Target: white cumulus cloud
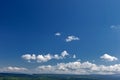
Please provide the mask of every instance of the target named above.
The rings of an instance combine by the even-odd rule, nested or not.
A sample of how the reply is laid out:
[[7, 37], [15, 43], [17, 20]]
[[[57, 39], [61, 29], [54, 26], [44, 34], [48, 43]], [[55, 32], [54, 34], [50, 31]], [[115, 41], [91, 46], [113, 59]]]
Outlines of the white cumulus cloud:
[[45, 55], [38, 55], [37, 58], [37, 62], [46, 62], [52, 59], [52, 56], [49, 54]]
[[31, 54], [33, 55], [29, 54], [26, 54], [22, 55], [22, 57], [23, 59], [28, 61], [29, 62], [33, 61], [40, 62], [46, 62], [52, 59], [58, 59], [56, 60], [61, 59], [62, 59], [66, 58], [69, 54], [65, 49], [63, 52], [62, 51], [60, 55], [56, 54], [54, 55], [48, 54], [44, 55], [40, 54], [39, 55]]
[[37, 73], [50, 73], [65, 74], [116, 74], [120, 73], [120, 64], [110, 65], [109, 66], [103, 65], [97, 65], [88, 61], [81, 63], [80, 61], [77, 61], [73, 62], [63, 63], [59, 63], [56, 65], [43, 65], [36, 68], [38, 69], [35, 69], [39, 72]]
[[70, 42], [76, 40], [80, 40], [79, 37], [74, 36], [70, 35], [72, 36], [68, 36], [66, 39], [66, 42]]
[[69, 55], [69, 54], [66, 50], [62, 52], [61, 55], [63, 57], [64, 59], [64, 57]]
[[36, 60], [36, 55], [34, 54], [30, 55], [32, 54], [24, 54], [26, 55], [22, 55], [22, 58], [26, 60], [28, 60], [29, 63], [31, 60]]
[[114, 56], [112, 56], [108, 54], [105, 54], [100, 57], [100, 58], [107, 61], [114, 61], [118, 60], [118, 58]]

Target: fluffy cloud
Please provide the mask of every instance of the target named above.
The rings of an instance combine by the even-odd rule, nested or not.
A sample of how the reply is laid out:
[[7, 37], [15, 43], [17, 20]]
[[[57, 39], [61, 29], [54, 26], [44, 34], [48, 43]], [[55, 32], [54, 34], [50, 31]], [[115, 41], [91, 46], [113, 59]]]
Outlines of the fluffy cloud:
[[61, 36], [61, 33], [57, 32], [56, 34], [55, 32], [55, 36]]
[[102, 59], [108, 61], [115, 61], [119, 59], [115, 57], [107, 54], [104, 54], [104, 55], [100, 57]]
[[37, 58], [37, 62], [46, 62], [52, 59], [52, 56], [49, 54], [45, 55], [38, 55]]
[[59, 63], [55, 65], [42, 65], [37, 67], [37, 68], [27, 70], [29, 69], [22, 67], [11, 67], [13, 66], [5, 67], [0, 69], [0, 72], [15, 72], [30, 73], [35, 73], [33, 74], [38, 73], [45, 73], [49, 74], [47, 73], [53, 74], [51, 73], [58, 74], [108, 74], [106, 75], [111, 74], [120, 74], [120, 64], [108, 65], [109, 66], [103, 65], [99, 65], [92, 63], [88, 61], [84, 62], [76, 61], [72, 62], [64, 63]]
[[62, 57], [57, 54], [56, 54], [52, 57], [55, 59], [62, 59]]
[[70, 54], [66, 51], [63, 51], [61, 54], [62, 57], [64, 57]]
[[66, 42], [70, 42], [76, 40], [80, 40], [79, 37], [73, 36], [69, 36], [66, 38]]
[[[94, 69], [96, 66], [96, 65], [89, 62], [86, 62], [82, 63], [78, 61], [74, 61], [76, 62], [62, 63], [60, 63], [56, 65], [52, 66], [50, 64], [48, 69], [48, 65], [46, 66], [40, 66], [36, 69], [41, 72], [41, 71], [47, 73], [52, 72], [52, 73], [56, 73], [60, 74], [58, 73], [63, 74], [86, 74], [91, 73], [93, 67]], [[46, 69], [47, 66], [47, 71]], [[49, 72], [48, 71], [49, 69]]]
[[91, 63], [87, 61], [82, 63], [79, 61], [74, 61], [76, 62], [62, 63], [58, 63], [58, 64], [53, 66], [51, 65], [43, 65], [36, 68], [38, 69], [35, 69], [39, 72], [37, 73], [50, 73], [65, 74], [115, 74], [120, 73], [120, 64], [111, 65], [109, 66], [101, 65], [97, 65], [93, 63]]
[[10, 67], [5, 67], [0, 71], [5, 72], [24, 72], [28, 70], [27, 68], [20, 67], [16, 67], [8, 66]]
[[43, 55], [41, 54], [36, 56], [36, 55], [34, 54], [30, 55], [32, 54], [28, 54], [22, 55], [22, 57], [23, 59], [28, 61], [29, 62], [33, 61], [42, 62], [46, 62], [52, 59], [62, 59], [69, 55], [69, 54], [66, 50], [60, 53], [62, 54], [59, 55], [57, 54], [53, 55], [49, 54]]
[[32, 54], [26, 54], [21, 56], [23, 57], [22, 58], [26, 60], [28, 60], [29, 63], [30, 61], [31, 60], [36, 60], [36, 55], [34, 54], [30, 55]]

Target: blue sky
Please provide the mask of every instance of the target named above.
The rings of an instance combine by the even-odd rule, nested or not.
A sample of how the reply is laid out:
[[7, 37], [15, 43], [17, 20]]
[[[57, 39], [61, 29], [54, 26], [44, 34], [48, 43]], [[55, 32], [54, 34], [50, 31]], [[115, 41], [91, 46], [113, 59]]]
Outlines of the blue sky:
[[[62, 69], [60, 73], [66, 74], [72, 72], [65, 66], [68, 66], [75, 69], [75, 74], [86, 74], [90, 73], [99, 74], [105, 74], [120, 73], [120, 61], [119, 63], [120, 56], [119, 52], [120, 52], [120, 10], [119, 0], [62, 0], [27, 0], [23, 0], [19, 1], [15, 0], [9, 1], [10, 0], [0, 1], [0, 64], [1, 72], [12, 72], [16, 71], [16, 72], [39, 73], [43, 72], [44, 73], [49, 73], [43, 69], [45, 68], [52, 73], [59, 73], [59, 71], [54, 72], [54, 70], [58, 70], [62, 65]], [[88, 64], [93, 67], [89, 67], [90, 71], [85, 70]], [[108, 73], [106, 73], [108, 68], [112, 70]], [[81, 67], [86, 66], [85, 69], [81, 69]], [[110, 65], [114, 67], [114, 69], [111, 69]], [[75, 67], [77, 63], [77, 68]], [[93, 70], [92, 68], [97, 69]], [[104, 65], [104, 70], [103, 68]]]

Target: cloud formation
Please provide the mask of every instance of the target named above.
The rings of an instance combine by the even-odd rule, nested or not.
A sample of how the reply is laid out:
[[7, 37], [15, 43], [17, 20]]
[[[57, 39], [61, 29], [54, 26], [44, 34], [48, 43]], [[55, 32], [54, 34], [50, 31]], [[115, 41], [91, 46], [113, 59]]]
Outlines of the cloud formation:
[[26, 54], [22, 55], [22, 57], [23, 59], [28, 61], [29, 62], [33, 61], [42, 62], [46, 62], [52, 59], [62, 59], [66, 58], [69, 54], [65, 49], [63, 52], [62, 51], [60, 55], [57, 54], [53, 55], [49, 54], [43, 55], [42, 54], [38, 55], [32, 54], [33, 55], [29, 54]]
[[92, 63], [88, 61], [84, 62], [76, 61], [72, 62], [64, 63], [59, 63], [55, 65], [43, 65], [36, 67], [38, 68], [29, 69], [22, 67], [15, 67], [11, 66], [2, 68], [1, 67], [0, 72], [18, 72], [22, 73], [20, 72], [25, 73], [45, 73], [49, 74], [47, 73], [53, 74], [51, 73], [58, 74], [108, 74], [106, 75], [111, 74], [120, 74], [120, 64], [109, 65], [105, 66], [107, 65], [99, 65]]
[[52, 55], [48, 54], [46, 55], [38, 55], [37, 58], [37, 62], [46, 62], [52, 59], [53, 58]]
[[120, 64], [111, 65], [109, 66], [101, 65], [97, 65], [93, 63], [91, 63], [87, 61], [82, 63], [79, 61], [74, 61], [76, 62], [63, 63], [59, 63], [56, 65], [51, 66], [53, 65], [43, 65], [36, 68], [38, 69], [35, 69], [39, 72], [37, 73], [42, 73], [40, 72], [45, 73], [50, 73], [65, 74], [115, 74], [120, 73]]
[[79, 37], [78, 37], [71, 35], [72, 36], [68, 36], [66, 39], [66, 42], [72, 42], [70, 41], [80, 40]]
[[28, 60], [29, 63], [31, 60], [36, 60], [36, 55], [34, 54], [30, 55], [32, 54], [24, 54], [26, 55], [22, 55], [22, 58], [26, 60]]
[[69, 55], [70, 54], [66, 51], [63, 51], [61, 54], [62, 57], [64, 58], [64, 57]]
[[[82, 62], [80, 60], [76, 60], [78, 61], [63, 63], [65, 62], [61, 63], [58, 63], [54, 65], [41, 65], [34, 69], [31, 70], [33, 71], [29, 70], [28, 72], [35, 73], [47, 73], [48, 75], [48, 73], [52, 74], [50, 73], [57, 74], [120, 74], [120, 64], [108, 65], [99, 65], [94, 63], [88, 62], [90, 61]], [[22, 55], [22, 58], [28, 61], [28, 62], [35, 61], [39, 63], [44, 62], [46, 62], [53, 59], [57, 60], [67, 58], [65, 57], [76, 58], [76, 56], [74, 53], [71, 57], [70, 54], [65, 50], [60, 53], [62, 54], [53, 54], [55, 55], [47, 54], [46, 55], [40, 54], [39, 55], [31, 54], [33, 55], [29, 54]], [[112, 56], [108, 54], [103, 54], [100, 58], [106, 61], [114, 61], [118, 60], [118, 58], [114, 56]], [[4, 70], [12, 71], [12, 70], [16, 71], [20, 72], [19, 71], [23, 72], [28, 69], [24, 68], [18, 68], [12, 67], [8, 67]]]
[[107, 61], [114, 61], [118, 60], [118, 58], [110, 55], [109, 54], [105, 54], [100, 57], [100, 58]]
[[56, 34], [55, 32], [55, 36], [61, 36], [61, 33], [57, 32]]
[[74, 53], [73, 58], [76, 58], [76, 55]]
[[18, 67], [8, 66], [10, 67], [5, 67], [0, 71], [5, 72], [23, 72], [28, 71], [28, 69], [23, 67]]

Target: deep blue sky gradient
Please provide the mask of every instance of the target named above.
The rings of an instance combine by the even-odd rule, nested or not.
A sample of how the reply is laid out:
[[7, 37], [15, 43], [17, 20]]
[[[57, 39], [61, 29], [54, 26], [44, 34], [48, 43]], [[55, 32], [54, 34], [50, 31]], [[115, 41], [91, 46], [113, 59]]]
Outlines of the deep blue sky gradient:
[[[21, 59], [21, 55], [28, 53], [30, 53], [41, 54], [39, 53], [45, 54], [49, 53], [53, 54], [57, 53], [60, 54], [63, 50], [67, 50], [70, 54], [75, 54], [77, 55], [77, 59], [81, 59], [83, 61], [89, 61], [96, 60], [96, 62], [94, 62], [98, 64], [100, 63], [104, 63], [98, 58], [105, 53], [108, 53], [117, 57], [120, 58], [120, 32], [118, 31], [113, 30], [109, 27], [112, 25], [119, 25], [120, 23], [120, 1], [118, 0], [18, 0], [1, 0], [0, 3], [0, 62], [1, 66], [17, 65], [28, 66], [30, 65], [30, 63], [26, 63], [25, 61]], [[68, 43], [66, 43], [64, 39], [69, 35], [74, 35], [80, 37], [80, 41], [76, 41]], [[54, 36], [55, 32], [60, 32], [62, 36], [58, 37]], [[51, 63], [55, 63], [51, 61], [47, 63]]]

